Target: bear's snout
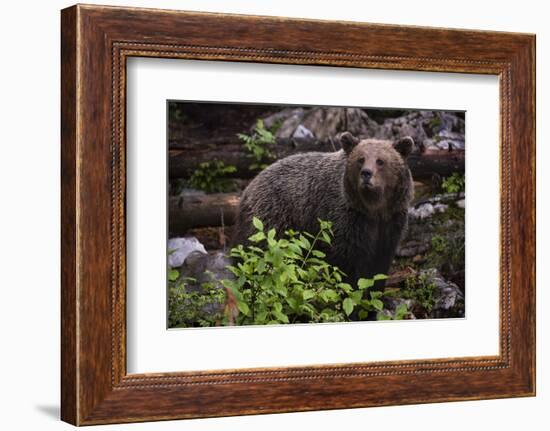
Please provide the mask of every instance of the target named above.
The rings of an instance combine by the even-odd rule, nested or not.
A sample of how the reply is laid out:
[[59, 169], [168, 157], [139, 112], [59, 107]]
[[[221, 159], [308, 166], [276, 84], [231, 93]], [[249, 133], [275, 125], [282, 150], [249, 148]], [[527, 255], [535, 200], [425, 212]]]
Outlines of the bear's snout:
[[373, 174], [372, 170], [368, 169], [362, 169], [360, 173], [361, 175], [361, 177], [366, 184], [369, 184], [373, 175]]

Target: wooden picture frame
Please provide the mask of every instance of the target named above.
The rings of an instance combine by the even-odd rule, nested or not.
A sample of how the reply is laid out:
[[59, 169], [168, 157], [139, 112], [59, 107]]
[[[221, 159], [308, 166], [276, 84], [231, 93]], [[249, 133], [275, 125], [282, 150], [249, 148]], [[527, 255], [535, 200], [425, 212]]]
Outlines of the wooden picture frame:
[[[79, 5], [62, 10], [61, 42], [62, 172], [62, 232], [61, 419], [79, 425], [360, 407], [526, 396], [535, 395], [535, 35], [232, 15]], [[500, 355], [488, 357], [468, 357], [337, 365], [127, 375], [126, 369], [125, 274], [125, 63], [130, 56], [310, 65], [323, 65], [400, 70], [454, 72], [498, 75], [500, 84], [501, 217], [500, 222]]]

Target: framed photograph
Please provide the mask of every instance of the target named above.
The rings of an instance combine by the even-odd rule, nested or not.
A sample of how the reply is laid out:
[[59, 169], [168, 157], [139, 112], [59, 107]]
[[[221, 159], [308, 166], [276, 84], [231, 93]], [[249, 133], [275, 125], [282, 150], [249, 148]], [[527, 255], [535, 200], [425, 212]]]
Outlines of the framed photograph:
[[62, 54], [62, 350], [61, 417], [66, 422], [82, 425], [528, 396], [535, 395], [535, 35], [81, 5], [62, 10], [61, 44]]

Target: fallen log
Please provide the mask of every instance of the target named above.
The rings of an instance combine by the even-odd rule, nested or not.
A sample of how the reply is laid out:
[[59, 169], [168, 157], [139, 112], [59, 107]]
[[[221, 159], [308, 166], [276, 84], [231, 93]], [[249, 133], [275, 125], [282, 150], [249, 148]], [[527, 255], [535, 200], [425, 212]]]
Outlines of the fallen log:
[[207, 147], [212, 149], [229, 145], [239, 145], [241, 143], [237, 136], [233, 135], [234, 136], [229, 136], [209, 137], [206, 141], [203, 137], [195, 138], [189, 137], [177, 139], [170, 139], [168, 145], [169, 150], [196, 150]]
[[[170, 178], [183, 178], [191, 176], [200, 163], [216, 160], [221, 160], [227, 165], [232, 165], [236, 167], [237, 171], [231, 174], [231, 177], [238, 178], [252, 178], [259, 172], [256, 170], [251, 170], [250, 167], [254, 161], [240, 143], [234, 144], [228, 143], [224, 145], [214, 146], [204, 146], [200, 149], [176, 150], [171, 149], [169, 152], [169, 174]], [[294, 154], [315, 151], [327, 152], [339, 150], [339, 144], [331, 140], [322, 140], [293, 138], [291, 139], [279, 139], [276, 144], [269, 147], [269, 151], [273, 154], [274, 158], [266, 163]]]
[[412, 175], [414, 179], [430, 179], [435, 175], [442, 177], [447, 177], [455, 173], [464, 174], [465, 170], [465, 150], [454, 150], [450, 151], [442, 150], [428, 150], [422, 153], [414, 153], [409, 156], [407, 160]]
[[[253, 178], [259, 171], [249, 169], [254, 162], [240, 144], [228, 144], [223, 146], [195, 150], [169, 150], [169, 178], [189, 178], [201, 163], [216, 160], [221, 160], [227, 165], [236, 166], [236, 171], [229, 175], [234, 178]], [[445, 177], [457, 172], [464, 173], [465, 163], [465, 154], [463, 150], [448, 151], [444, 150], [428, 150], [421, 153], [417, 152], [410, 155], [408, 159], [408, 163], [414, 179], [429, 179], [435, 174]], [[274, 161], [293, 154], [313, 151], [330, 152], [340, 149], [338, 144], [332, 140], [298, 139], [281, 139], [269, 149], [275, 154]]]
[[239, 203], [239, 195], [236, 193], [217, 193], [219, 194], [201, 195], [186, 195], [175, 197], [170, 197], [169, 204], [169, 230], [170, 234], [184, 234], [188, 229], [200, 227], [214, 227], [226, 225], [231, 225], [235, 223], [235, 218]]
[[[240, 199], [240, 193], [218, 193], [214, 194], [185, 194], [178, 196], [171, 196], [169, 199], [169, 234], [184, 235], [189, 229], [196, 228], [228, 226], [234, 225], [235, 221]], [[463, 193], [457, 194], [443, 194], [431, 198], [423, 199], [413, 204], [410, 208], [414, 208], [426, 203], [433, 203], [431, 204], [456, 202], [456, 200], [465, 198]], [[423, 220], [410, 217], [410, 231], [416, 223], [423, 225]]]

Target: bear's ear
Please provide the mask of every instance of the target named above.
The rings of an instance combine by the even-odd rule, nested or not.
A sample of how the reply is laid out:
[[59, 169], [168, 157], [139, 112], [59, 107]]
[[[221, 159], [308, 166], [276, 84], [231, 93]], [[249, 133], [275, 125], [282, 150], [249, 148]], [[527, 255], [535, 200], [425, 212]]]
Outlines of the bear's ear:
[[413, 149], [414, 145], [414, 141], [410, 136], [406, 136], [406, 137], [401, 138], [394, 142], [393, 146], [396, 150], [396, 151], [400, 153], [403, 158], [404, 159], [405, 159], [409, 156]]
[[349, 132], [347, 131], [336, 136], [336, 139], [340, 144], [345, 153], [349, 155], [353, 149], [360, 141], [359, 139]]

